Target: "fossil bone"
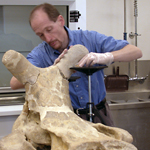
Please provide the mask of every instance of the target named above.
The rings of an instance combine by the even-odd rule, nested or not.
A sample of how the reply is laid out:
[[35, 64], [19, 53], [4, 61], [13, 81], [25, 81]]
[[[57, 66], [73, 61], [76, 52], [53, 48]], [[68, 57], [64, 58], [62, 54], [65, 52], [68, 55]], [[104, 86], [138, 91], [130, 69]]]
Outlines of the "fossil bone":
[[111, 150], [136, 150], [136, 147], [131, 144], [132, 140], [132, 136], [125, 130], [113, 127], [109, 127], [101, 124], [100, 123], [96, 124], [86, 121], [74, 114], [69, 95], [69, 84], [68, 80], [73, 72], [69, 68], [74, 66], [82, 57], [88, 53], [88, 50], [84, 46], [80, 45], [72, 46], [58, 64], [51, 66], [47, 68], [39, 68], [34, 66], [21, 54], [13, 50], [10, 50], [5, 53], [2, 60], [3, 63], [10, 72], [21, 82], [25, 85], [26, 94], [25, 99], [26, 101], [23, 107], [23, 109], [20, 115], [15, 122], [13, 126], [12, 133], [5, 137], [0, 140], [0, 150], [34, 150], [39, 149], [46, 150], [50, 149], [55, 150]]

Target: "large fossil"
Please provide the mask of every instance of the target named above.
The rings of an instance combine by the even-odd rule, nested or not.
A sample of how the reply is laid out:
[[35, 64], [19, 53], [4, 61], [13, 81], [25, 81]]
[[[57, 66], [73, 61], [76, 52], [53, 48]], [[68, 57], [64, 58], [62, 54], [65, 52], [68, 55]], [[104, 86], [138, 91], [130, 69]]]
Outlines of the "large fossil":
[[25, 97], [26, 101], [23, 107], [23, 109], [20, 115], [15, 122], [13, 126], [12, 133], [5, 137], [0, 140], [0, 150], [36, 150], [43, 149], [62, 150], [137, 150], [131, 143], [133, 139], [131, 135], [126, 131], [122, 129], [113, 127], [109, 127], [101, 124], [100, 123], [96, 124], [86, 121], [74, 114], [69, 95], [69, 89], [68, 80], [72, 73], [72, 72], [69, 68], [74, 66], [88, 51], [84, 46], [76, 45], [71, 48], [68, 51], [58, 64], [51, 66], [47, 68], [38, 68], [34, 66], [21, 54], [15, 51], [11, 50], [7, 51], [4, 55], [2, 61], [8, 70], [21, 82], [25, 85], [26, 95]]

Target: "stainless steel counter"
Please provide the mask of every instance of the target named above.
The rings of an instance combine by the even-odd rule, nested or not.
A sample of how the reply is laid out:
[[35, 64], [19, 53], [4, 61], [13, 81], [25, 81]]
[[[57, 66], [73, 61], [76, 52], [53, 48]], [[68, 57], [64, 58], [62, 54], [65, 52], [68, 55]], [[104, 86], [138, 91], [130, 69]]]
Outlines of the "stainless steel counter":
[[6, 106], [19, 105], [23, 105], [25, 101], [25, 98], [23, 94], [18, 95], [20, 94], [15, 95], [13, 94], [14, 95], [11, 94], [8, 96], [9, 95], [0, 97], [0, 106]]
[[0, 87], [0, 106], [6, 106], [19, 105], [23, 105], [25, 101], [25, 89], [13, 90], [9, 87]]
[[24, 95], [25, 97], [25, 90], [23, 89], [15, 90], [11, 90], [11, 88], [9, 87], [0, 87], [0, 139], [5, 136], [11, 133], [12, 127], [15, 121], [20, 114], [23, 108], [23, 105], [25, 101]]
[[22, 89], [12, 90], [11, 87], [0, 87], [0, 94], [4, 94], [17, 93], [25, 93], [25, 89]]
[[127, 92], [107, 93], [107, 95], [106, 97], [110, 107], [114, 121], [115, 125], [120, 128], [127, 130], [132, 135], [134, 140], [133, 143], [138, 149], [139, 150], [149, 150], [150, 148], [150, 141], [149, 143], [150, 135], [150, 118], [149, 120], [150, 112], [150, 91], [143, 91], [139, 92]]

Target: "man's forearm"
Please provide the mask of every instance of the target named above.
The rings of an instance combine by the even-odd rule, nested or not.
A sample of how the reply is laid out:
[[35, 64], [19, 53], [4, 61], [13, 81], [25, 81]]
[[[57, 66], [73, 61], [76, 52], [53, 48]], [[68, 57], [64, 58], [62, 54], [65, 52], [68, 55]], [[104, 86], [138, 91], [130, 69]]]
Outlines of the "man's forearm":
[[142, 57], [142, 53], [140, 49], [137, 47], [133, 45], [130, 45], [130, 44], [126, 46], [122, 49], [117, 51], [113, 51], [112, 53], [114, 57], [114, 62], [126, 62], [134, 60]]
[[13, 76], [10, 81], [10, 85], [11, 89], [15, 90], [18, 89], [24, 88], [24, 86], [18, 79]]

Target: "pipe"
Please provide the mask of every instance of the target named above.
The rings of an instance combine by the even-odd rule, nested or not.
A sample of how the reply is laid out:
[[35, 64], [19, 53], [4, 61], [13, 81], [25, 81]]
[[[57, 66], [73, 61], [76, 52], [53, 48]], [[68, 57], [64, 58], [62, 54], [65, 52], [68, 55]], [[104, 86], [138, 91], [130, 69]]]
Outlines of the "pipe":
[[[138, 37], [137, 30], [137, 23], [138, 11], [137, 4], [137, 0], [134, 0], [134, 10], [135, 24], [135, 46], [137, 46], [137, 35]], [[135, 61], [135, 77], [138, 77], [137, 72], [137, 58]]]
[[126, 0], [124, 0], [124, 40], [128, 40], [127, 39], [126, 26]]
[[[127, 40], [127, 36], [126, 25], [126, 0], [124, 0], [124, 35], [123, 39], [126, 40]], [[128, 75], [130, 78], [130, 61], [128, 64]]]
[[[137, 0], [134, 0], [134, 10], [135, 24], [135, 34], [134, 32], [135, 40], [135, 46], [137, 46], [137, 35], [138, 37], [137, 28], [137, 23], [138, 11], [137, 4]], [[139, 83], [143, 83], [146, 79], [148, 76], [147, 74], [146, 77], [138, 77], [137, 71], [138, 65], [137, 58], [135, 61], [135, 77], [131, 78], [128, 79], [131, 81], [139, 81]]]
[[91, 75], [88, 75], [88, 85], [89, 99], [89, 121], [92, 122], [93, 122], [92, 115], [93, 117], [92, 108], [92, 104], [91, 91]]

